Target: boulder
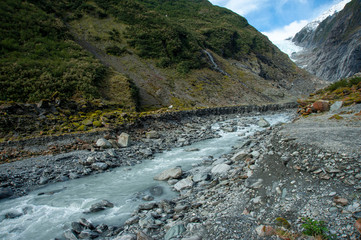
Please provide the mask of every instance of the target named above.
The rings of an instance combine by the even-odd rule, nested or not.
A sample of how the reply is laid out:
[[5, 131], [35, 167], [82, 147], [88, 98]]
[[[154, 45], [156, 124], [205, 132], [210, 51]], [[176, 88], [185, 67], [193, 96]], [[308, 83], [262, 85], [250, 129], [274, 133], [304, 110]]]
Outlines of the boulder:
[[100, 162], [96, 162], [91, 165], [92, 169], [97, 170], [104, 170], [108, 169], [109, 166], [105, 163]]
[[268, 121], [261, 117], [257, 124], [258, 124], [259, 127], [261, 127], [265, 128], [270, 126], [270, 123]]
[[90, 222], [86, 219], [85, 218], [81, 218], [79, 221], [80, 224], [85, 227], [91, 229], [95, 229], [92, 223]]
[[14, 193], [11, 188], [0, 188], [0, 199], [8, 198], [9, 197], [13, 196]]
[[106, 200], [102, 200], [101, 202], [96, 203], [92, 205], [91, 206], [89, 210], [89, 212], [93, 213], [96, 212], [104, 210], [107, 208], [113, 208], [114, 206], [115, 205], [110, 202]]
[[117, 143], [118, 143], [120, 147], [128, 147], [130, 144], [130, 138], [129, 134], [125, 133], [121, 133], [118, 137]]
[[159, 138], [159, 133], [156, 131], [153, 130], [146, 133], [146, 138], [149, 139], [155, 139]]
[[331, 105], [330, 110], [330, 112], [334, 112], [342, 108], [343, 104], [343, 101], [336, 101], [335, 103]]
[[178, 191], [180, 191], [187, 188], [191, 188], [193, 186], [193, 182], [191, 178], [189, 177], [187, 178], [186, 178], [182, 180], [181, 180], [174, 185], [174, 188]]
[[323, 100], [319, 100], [315, 101], [312, 105], [312, 110], [315, 112], [324, 112], [329, 110], [330, 109], [330, 105], [329, 101]]
[[167, 232], [164, 238], [164, 240], [166, 240], [177, 239], [178, 237], [179, 236], [186, 231], [186, 229], [183, 224], [179, 224], [177, 225], [176, 225], [170, 228]]
[[70, 230], [65, 231], [64, 234], [65, 239], [70, 240], [78, 240], [77, 236], [76, 235], [73, 231], [69, 229]]
[[101, 138], [97, 140], [96, 145], [97, 147], [106, 148], [111, 148], [112, 146], [112, 145], [109, 141], [104, 138]]
[[135, 234], [129, 233], [127, 233], [120, 236], [118, 236], [113, 240], [137, 240], [137, 236]]
[[93, 239], [98, 237], [99, 235], [98, 233], [87, 229], [85, 230], [84, 230], [78, 235], [79, 239]]
[[165, 181], [171, 179], [175, 179], [179, 178], [182, 174], [182, 169], [180, 167], [177, 167], [173, 168], [165, 170], [156, 176], [155, 175], [154, 180], [163, 181]]
[[243, 151], [241, 151], [237, 153], [232, 156], [231, 160], [234, 161], [243, 161], [250, 156], [249, 154]]
[[227, 164], [221, 163], [223, 164], [219, 164], [213, 167], [211, 171], [212, 174], [222, 174], [227, 172], [232, 168]]

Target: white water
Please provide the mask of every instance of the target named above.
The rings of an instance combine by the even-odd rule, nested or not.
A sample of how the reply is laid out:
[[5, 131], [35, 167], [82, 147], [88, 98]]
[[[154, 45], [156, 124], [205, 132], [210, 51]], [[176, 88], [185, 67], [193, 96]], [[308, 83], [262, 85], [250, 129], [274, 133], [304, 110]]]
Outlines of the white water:
[[[211, 156], [218, 157], [231, 151], [232, 146], [246, 137], [261, 129], [256, 124], [260, 116], [247, 118], [253, 121], [249, 126], [239, 126], [237, 132], [228, 133], [220, 131], [221, 137], [204, 141], [182, 148], [176, 148], [170, 151], [158, 154], [151, 160], [144, 160], [142, 164], [137, 165], [131, 168], [127, 167], [121, 167], [109, 172], [50, 185], [17, 199], [0, 201], [0, 239], [19, 240], [31, 239], [46, 240], [61, 236], [64, 231], [69, 228], [72, 221], [77, 221], [81, 218], [86, 218], [96, 225], [101, 223], [118, 226], [124, 222], [136, 208], [140, 204], [144, 202], [139, 196], [149, 195], [149, 188], [162, 185], [164, 192], [163, 196], [155, 197], [155, 201], [162, 199], [173, 199], [177, 194], [170, 189], [166, 182], [153, 181], [153, 177], [163, 170], [176, 166], [181, 166], [183, 170], [189, 170], [193, 164], [200, 163], [204, 157]], [[105, 199], [113, 203], [115, 207], [96, 213], [86, 214], [82, 213], [95, 203]], [[273, 125], [282, 122], [288, 122], [291, 117], [287, 114], [278, 114], [262, 116]], [[27, 212], [20, 217], [13, 219], [4, 219], [4, 215], [10, 212]], [[41, 192], [52, 192], [50, 191], [62, 190], [51, 195], [37, 195]], [[185, 152], [186, 148], [200, 148], [198, 152]], [[219, 124], [214, 124], [213, 129], [219, 129]], [[239, 137], [240, 133], [245, 133], [244, 137]]]

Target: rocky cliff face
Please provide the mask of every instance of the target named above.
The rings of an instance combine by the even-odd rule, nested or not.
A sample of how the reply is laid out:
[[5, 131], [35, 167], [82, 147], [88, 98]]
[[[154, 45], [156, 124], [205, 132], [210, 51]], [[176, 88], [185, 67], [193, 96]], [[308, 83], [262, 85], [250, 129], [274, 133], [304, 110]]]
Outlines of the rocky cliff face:
[[353, 0], [345, 6], [343, 10], [327, 18], [317, 26], [308, 25], [295, 35], [293, 42], [300, 46], [304, 47], [304, 50], [293, 55], [293, 57], [298, 65], [302, 67], [311, 73], [327, 81], [333, 81], [353, 75], [361, 70], [361, 17], [360, 13], [361, 9], [361, 1], [357, 0]]

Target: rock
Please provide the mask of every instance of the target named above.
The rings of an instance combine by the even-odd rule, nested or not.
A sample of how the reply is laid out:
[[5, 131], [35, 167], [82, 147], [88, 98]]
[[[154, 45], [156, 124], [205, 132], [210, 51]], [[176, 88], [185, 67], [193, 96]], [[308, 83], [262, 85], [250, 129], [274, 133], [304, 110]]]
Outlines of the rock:
[[354, 225], [357, 231], [361, 234], [361, 219], [357, 219]]
[[128, 147], [130, 144], [130, 138], [129, 134], [125, 133], [121, 133], [118, 137], [117, 143], [118, 143], [120, 147]]
[[81, 239], [93, 239], [98, 237], [100, 235], [96, 232], [92, 231], [88, 229], [84, 230], [77, 236]]
[[137, 240], [152, 240], [154, 239], [150, 237], [143, 232], [141, 231], [140, 230], [137, 234]]
[[181, 180], [174, 185], [174, 188], [178, 191], [180, 191], [187, 188], [191, 188], [193, 186], [193, 182], [191, 178], [189, 177], [186, 178]]
[[129, 233], [119, 236], [118, 236], [113, 240], [137, 240], [137, 236], [134, 234], [130, 234]]
[[49, 178], [45, 177], [40, 177], [39, 184], [41, 185], [46, 184], [49, 180]]
[[150, 203], [145, 203], [138, 206], [138, 210], [150, 210], [156, 207], [156, 203], [154, 202], [148, 202]]
[[103, 233], [109, 229], [109, 227], [105, 224], [101, 224], [97, 226], [95, 230], [95, 231], [99, 233]]
[[153, 155], [153, 153], [151, 149], [150, 148], [146, 148], [144, 149], [140, 149], [139, 152], [143, 154], [145, 157], [149, 157]]
[[223, 174], [228, 172], [231, 168], [232, 167], [227, 164], [222, 163], [224, 164], [219, 164], [213, 167], [211, 171], [212, 174]]
[[151, 214], [147, 214], [147, 216], [146, 217], [139, 220], [139, 226], [142, 228], [146, 228], [144, 227], [150, 226], [154, 224], [155, 220]]
[[340, 205], [344, 206], [348, 205], [348, 201], [347, 199], [336, 196], [335, 196], [333, 200], [334, 200], [335, 203]]
[[143, 197], [142, 200], [147, 201], [153, 201], [154, 199], [154, 197], [149, 195], [147, 195]]
[[265, 128], [270, 126], [270, 123], [268, 121], [261, 117], [258, 122], [259, 123], [257, 123], [259, 127]]
[[146, 133], [146, 138], [149, 139], [155, 139], [159, 138], [159, 136], [158, 132], [157, 132], [153, 130], [154, 131], [150, 131]]
[[193, 181], [197, 183], [197, 182], [206, 181], [210, 180], [211, 178], [210, 174], [207, 173], [209, 172], [199, 172], [201, 173], [196, 173], [193, 177]]
[[342, 108], [343, 104], [343, 101], [336, 101], [335, 103], [331, 105], [330, 110], [330, 112], [334, 112]]
[[78, 240], [77, 236], [76, 235], [73, 231], [69, 229], [70, 230], [66, 230], [64, 233], [64, 235], [65, 239], [70, 240]]
[[249, 154], [243, 151], [241, 151], [232, 156], [231, 160], [234, 161], [243, 161], [250, 156], [249, 155]]
[[169, 179], [175, 179], [179, 178], [182, 174], [182, 169], [180, 167], [177, 167], [173, 168], [165, 170], [156, 176], [155, 175], [154, 180], [163, 181], [165, 181]]
[[89, 229], [95, 229], [92, 223], [90, 222], [86, 219], [85, 218], [81, 218], [79, 221], [79, 223], [83, 226], [84, 226]]
[[154, 186], [153, 188], [152, 186], [149, 190], [150, 194], [153, 196], [159, 196], [163, 195], [164, 189], [163, 191], [163, 187], [159, 186]]
[[164, 240], [170, 240], [174, 238], [174, 239], [181, 236], [181, 234], [185, 232], [186, 230], [186, 229], [183, 224], [179, 224], [177, 225], [176, 225], [170, 228], [167, 232], [164, 238]]
[[270, 226], [261, 225], [256, 228], [256, 230], [257, 234], [261, 237], [272, 236], [274, 233], [274, 229]]
[[258, 189], [262, 187], [263, 185], [263, 179], [252, 179], [248, 178], [245, 183], [245, 186], [249, 188]]
[[23, 213], [15, 211], [11, 212], [9, 212], [5, 214], [5, 219], [14, 219], [19, 217], [23, 215]]
[[101, 202], [93, 204], [88, 211], [92, 213], [104, 210], [107, 208], [113, 208], [114, 206], [115, 205], [110, 202], [106, 200], [102, 200]]
[[71, 225], [73, 231], [78, 234], [84, 230], [84, 226], [82, 225], [78, 222], [72, 222]]
[[9, 188], [0, 188], [0, 199], [8, 198], [9, 197], [13, 196], [14, 193], [11, 188], [7, 187]]
[[329, 110], [330, 109], [330, 105], [329, 101], [323, 100], [319, 100], [315, 101], [312, 105], [312, 110], [316, 112], [324, 112]]
[[101, 138], [97, 140], [96, 145], [97, 147], [106, 148], [111, 148], [112, 146], [112, 145], [109, 141], [104, 138]]
[[94, 163], [91, 165], [92, 169], [97, 170], [104, 170], [108, 169], [109, 166], [105, 163], [99, 162], [95, 162], [97, 163]]
[[127, 220], [126, 220], [124, 224], [127, 225], [131, 225], [137, 223], [139, 221], [139, 217], [140, 216], [136, 215], [132, 217]]

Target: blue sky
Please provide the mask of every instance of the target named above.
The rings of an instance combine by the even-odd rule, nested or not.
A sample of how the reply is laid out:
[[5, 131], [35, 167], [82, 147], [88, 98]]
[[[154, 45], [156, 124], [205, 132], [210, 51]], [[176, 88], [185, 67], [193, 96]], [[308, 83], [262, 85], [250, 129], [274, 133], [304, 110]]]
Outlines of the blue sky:
[[212, 4], [225, 7], [245, 17], [251, 25], [268, 36], [272, 40], [283, 38], [294, 35], [297, 32], [310, 21], [312, 20], [328, 9], [332, 6], [341, 1], [342, 0], [209, 0]]

